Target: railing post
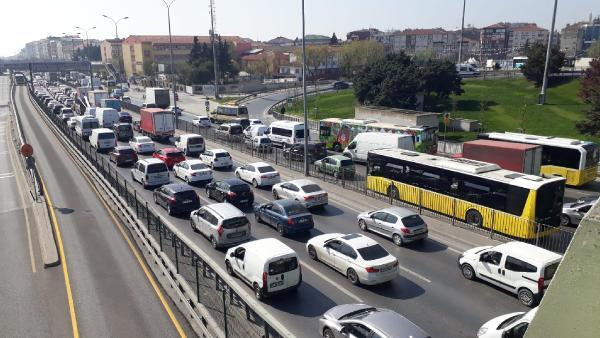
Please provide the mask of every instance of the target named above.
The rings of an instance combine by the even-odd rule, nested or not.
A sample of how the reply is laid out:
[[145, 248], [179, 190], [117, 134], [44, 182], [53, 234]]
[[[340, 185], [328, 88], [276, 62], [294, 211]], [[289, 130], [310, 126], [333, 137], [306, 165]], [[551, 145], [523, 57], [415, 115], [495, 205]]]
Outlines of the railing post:
[[194, 252], [194, 257], [195, 261], [194, 262], [195, 268], [195, 272], [196, 288], [197, 302], [200, 303], [200, 295], [199, 286], [200, 280], [199, 282], [198, 264], [199, 258]]
[[136, 218], [140, 217], [139, 216], [138, 211], [139, 210], [138, 207], [137, 190], [134, 189], [134, 198], [135, 202]]
[[541, 225], [538, 221], [536, 224], [537, 229], [536, 234], [536, 244], [534, 245], [539, 246], [539, 242], [541, 229]]
[[423, 189], [419, 188], [419, 214], [422, 214], [422, 190]]
[[159, 241], [161, 253], [163, 251], [162, 234], [162, 223], [159, 217], [157, 217], [157, 224], [156, 224], [159, 236]]
[[491, 231], [490, 232], [490, 239], [493, 239], [494, 232], [495, 220], [495, 210], [492, 210], [492, 215], [490, 227]]
[[178, 257], [179, 257], [177, 244], [178, 238], [177, 236], [173, 235], [172, 238], [173, 238], [172, 241], [175, 253], [175, 255], [176, 271], [179, 275]]
[[452, 225], [455, 226], [456, 214], [456, 198], [453, 198], [453, 208], [452, 221]]
[[224, 323], [224, 333], [226, 338], [228, 338], [229, 337], [228, 330], [227, 311], [226, 298], [226, 292], [227, 288], [225, 287], [223, 287], [222, 296], [223, 305]]
[[148, 232], [150, 232], [150, 221], [149, 214], [148, 203], [146, 200], [145, 204], [145, 208], [147, 228]]

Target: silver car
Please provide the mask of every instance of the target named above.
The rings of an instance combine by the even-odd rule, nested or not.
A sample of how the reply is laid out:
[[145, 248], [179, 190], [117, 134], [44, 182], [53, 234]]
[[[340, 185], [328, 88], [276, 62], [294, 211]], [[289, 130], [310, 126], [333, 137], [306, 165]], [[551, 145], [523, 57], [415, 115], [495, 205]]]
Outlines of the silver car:
[[427, 225], [421, 217], [413, 211], [399, 207], [391, 207], [386, 209], [364, 212], [358, 215], [358, 226], [363, 231], [370, 231], [391, 238], [396, 245], [400, 246], [406, 243], [422, 240], [428, 237], [428, 230]]
[[216, 249], [220, 247], [231, 246], [244, 242], [250, 239], [251, 235], [250, 224], [244, 213], [230, 203], [217, 203], [204, 206], [190, 214], [190, 223], [193, 230], [200, 233], [210, 240], [212, 246]]
[[569, 203], [564, 203], [560, 222], [561, 226], [568, 226], [572, 225], [577, 226], [585, 215], [598, 200], [599, 196], [588, 196], [582, 198], [575, 202]]
[[322, 207], [328, 204], [328, 193], [325, 191], [312, 181], [303, 179], [294, 180], [275, 184], [272, 188], [272, 192], [274, 199], [285, 198], [293, 199], [299, 201], [305, 208]]
[[345, 304], [336, 306], [327, 311], [319, 320], [319, 334], [326, 338], [345, 337], [379, 337], [383, 338], [402, 337], [424, 338], [429, 337], [429, 334], [403, 316], [391, 310], [382, 308], [377, 308], [364, 304]]

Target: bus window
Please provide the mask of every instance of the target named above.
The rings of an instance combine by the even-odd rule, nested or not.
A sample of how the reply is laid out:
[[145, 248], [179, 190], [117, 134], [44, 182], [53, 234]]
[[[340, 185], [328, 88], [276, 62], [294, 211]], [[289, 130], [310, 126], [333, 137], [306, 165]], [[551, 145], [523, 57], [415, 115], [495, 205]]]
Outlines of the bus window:
[[581, 154], [579, 150], [575, 149], [557, 147], [544, 145], [542, 153], [542, 165], [551, 165], [569, 168], [572, 169], [579, 169]]
[[597, 166], [600, 160], [600, 157], [598, 145], [594, 144], [586, 144], [582, 146], [586, 151], [587, 152], [586, 159], [584, 167], [587, 168]]
[[319, 130], [320, 136], [331, 136], [331, 128], [327, 126], [324, 126], [322, 125]]

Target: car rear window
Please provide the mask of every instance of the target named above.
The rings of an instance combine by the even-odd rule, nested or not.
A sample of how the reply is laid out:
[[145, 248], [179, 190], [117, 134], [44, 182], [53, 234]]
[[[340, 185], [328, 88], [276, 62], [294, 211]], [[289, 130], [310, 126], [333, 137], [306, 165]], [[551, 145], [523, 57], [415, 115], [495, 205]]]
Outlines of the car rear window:
[[128, 149], [120, 149], [119, 152], [120, 154], [129, 155], [134, 154], [134, 153], [133, 149], [126, 148]]
[[215, 157], [219, 158], [228, 157], [230, 156], [229, 153], [225, 152], [217, 152], [219, 153], [215, 153]]
[[557, 268], [558, 268], [559, 262], [557, 262], [547, 266], [544, 270], [544, 280], [551, 280], [556, 272]]
[[233, 229], [245, 226], [249, 223], [247, 218], [245, 217], [236, 217], [232, 218], [223, 220], [222, 225], [223, 229]]
[[147, 173], [152, 174], [150, 173], [154, 173], [167, 172], [168, 170], [165, 164], [159, 163], [155, 163], [153, 164], [149, 164], [147, 167]]
[[131, 125], [119, 125], [118, 127], [119, 131], [131, 131], [132, 129]]
[[99, 133], [98, 135], [98, 139], [114, 139], [115, 137], [113, 133]]
[[245, 184], [239, 184], [231, 185], [230, 187], [230, 191], [235, 192], [240, 192], [249, 191], [250, 189], [250, 188], [247, 184], [243, 183]]
[[170, 152], [166, 153], [166, 156], [169, 157], [179, 157], [183, 156], [183, 153], [181, 152]]
[[418, 215], [410, 215], [412, 216], [407, 216], [403, 218], [402, 217], [402, 222], [405, 227], [410, 227], [408, 228], [420, 226], [424, 224], [424, 222], [422, 218]]
[[348, 159], [346, 160], [341, 160], [340, 162], [340, 166], [344, 167], [347, 166], [352, 166], [354, 164], [352, 160]]
[[231, 134], [241, 134], [243, 131], [243, 127], [238, 125], [239, 126], [231, 126], [229, 132]]
[[189, 167], [193, 170], [199, 170], [206, 169], [207, 167], [207, 165], [202, 163], [197, 163], [192, 165]]
[[309, 211], [305, 207], [298, 203], [299, 204], [293, 204], [285, 206], [284, 209], [286, 213], [288, 216], [292, 216], [302, 214], [308, 213]]
[[184, 190], [186, 191], [182, 191], [175, 193], [176, 198], [187, 199], [197, 199], [198, 197], [198, 196], [194, 190]]
[[259, 141], [260, 144], [266, 144], [271, 143], [271, 140], [268, 138], [260, 138]]
[[316, 184], [310, 184], [302, 187], [302, 190], [306, 193], [311, 193], [323, 190]]
[[268, 270], [269, 275], [276, 275], [295, 270], [298, 268], [298, 262], [296, 257], [290, 257], [286, 258], [282, 258], [269, 263]]
[[203, 142], [203, 138], [199, 137], [191, 137], [193, 138], [188, 138], [188, 144], [193, 145], [198, 144], [202, 144]]
[[273, 167], [269, 166], [259, 166], [261, 167], [257, 167], [258, 171], [261, 173], [273, 172], [276, 171]]
[[388, 256], [388, 254], [386, 250], [378, 244], [377, 244], [370, 246], [361, 248], [357, 250], [363, 259], [368, 261], [370, 260], [374, 260], [382, 258]]

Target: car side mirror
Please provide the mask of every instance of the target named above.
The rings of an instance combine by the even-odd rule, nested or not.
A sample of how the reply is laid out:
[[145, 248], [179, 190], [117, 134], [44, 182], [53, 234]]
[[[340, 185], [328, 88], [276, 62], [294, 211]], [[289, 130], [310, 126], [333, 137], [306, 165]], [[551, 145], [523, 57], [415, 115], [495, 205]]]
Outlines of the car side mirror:
[[233, 252], [231, 252], [229, 256], [233, 258], [234, 256], [235, 258], [235, 253]]

